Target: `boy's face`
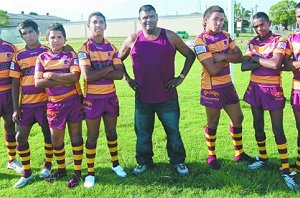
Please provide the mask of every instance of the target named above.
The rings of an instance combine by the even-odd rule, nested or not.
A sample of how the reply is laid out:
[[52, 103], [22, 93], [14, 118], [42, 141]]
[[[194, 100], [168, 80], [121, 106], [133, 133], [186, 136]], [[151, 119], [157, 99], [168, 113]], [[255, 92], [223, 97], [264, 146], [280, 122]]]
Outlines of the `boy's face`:
[[205, 29], [208, 33], [212, 34], [216, 34], [220, 32], [221, 32], [223, 24], [224, 24], [225, 16], [223, 13], [217, 12], [213, 12], [211, 16], [210, 17], [206, 17], [204, 18], [206, 26]]
[[20, 30], [20, 31], [22, 39], [25, 41], [26, 45], [37, 45], [35, 44], [39, 43], [39, 31], [36, 32], [32, 27], [26, 27]]
[[104, 30], [106, 30], [106, 22], [105, 22], [103, 17], [95, 15], [95, 16], [92, 17], [88, 25], [88, 27], [91, 32], [93, 36], [99, 36], [104, 35]]
[[52, 50], [52, 51], [56, 53], [61, 51], [66, 41], [66, 40], [63, 35], [61, 31], [50, 31], [49, 34], [46, 39], [47, 39], [48, 42], [50, 47]]
[[258, 36], [262, 37], [267, 36], [270, 32], [271, 21], [267, 21], [262, 18], [257, 18], [253, 20], [253, 27]]

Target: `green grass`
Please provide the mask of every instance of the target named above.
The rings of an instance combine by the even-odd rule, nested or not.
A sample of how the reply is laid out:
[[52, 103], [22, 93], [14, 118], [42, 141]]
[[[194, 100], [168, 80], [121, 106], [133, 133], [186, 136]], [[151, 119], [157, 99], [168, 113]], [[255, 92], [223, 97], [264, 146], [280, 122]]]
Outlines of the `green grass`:
[[[207, 150], [203, 131], [206, 123], [205, 107], [199, 105], [199, 97], [201, 70], [200, 62], [196, 61], [182, 85], [178, 87], [179, 98], [181, 110], [180, 129], [187, 153], [186, 163], [190, 171], [190, 175], [185, 177], [178, 176], [169, 164], [169, 160], [166, 151], [166, 136], [160, 123], [157, 119], [153, 136], [154, 160], [157, 164], [154, 169], [140, 176], [133, 176], [131, 171], [135, 166], [135, 143], [136, 139], [133, 125], [134, 109], [134, 94], [125, 81], [116, 81], [117, 91], [120, 103], [120, 115], [117, 128], [119, 140], [119, 154], [120, 162], [129, 174], [127, 178], [120, 179], [110, 169], [111, 165], [102, 125], [98, 142], [96, 162], [96, 183], [94, 189], [86, 189], [81, 185], [71, 190], [64, 187], [71, 174], [73, 169], [70, 140], [67, 134], [65, 139], [67, 162], [67, 166], [69, 173], [68, 177], [52, 184], [46, 183], [37, 177], [39, 171], [43, 163], [43, 152], [42, 134], [38, 126], [34, 126], [30, 134], [31, 160], [35, 181], [19, 190], [12, 187], [20, 176], [14, 172], [6, 169], [7, 157], [3, 139], [0, 148], [0, 197], [7, 197], [129, 197], [255, 197], [259, 196], [268, 197], [300, 197], [300, 192], [294, 193], [287, 189], [280, 175], [279, 168], [280, 162], [271, 128], [269, 116], [267, 112], [265, 118], [265, 130], [267, 134], [267, 148], [271, 163], [264, 170], [252, 171], [248, 170], [246, 164], [233, 162], [234, 153], [233, 146], [229, 132], [229, 120], [226, 114], [222, 112], [218, 130], [216, 152], [223, 168], [218, 171], [213, 171], [206, 166]], [[284, 126], [288, 142], [288, 147], [291, 164], [295, 162], [297, 153], [296, 148], [297, 133], [292, 111], [289, 102], [292, 74], [283, 72], [283, 85], [287, 100], [284, 117]], [[243, 125], [243, 137], [245, 151], [253, 157], [258, 153], [254, 137], [254, 131], [252, 125], [252, 118], [250, 106], [241, 100], [241, 104], [245, 119]], [[240, 65], [236, 64], [234, 68], [234, 82], [241, 99], [249, 81], [249, 72], [240, 73]], [[184, 61], [183, 57], [178, 53], [176, 57], [176, 74], [180, 72]], [[82, 41], [68, 41], [77, 50], [80, 46]], [[129, 58], [124, 63], [131, 74], [131, 62]], [[239, 45], [245, 43], [247, 38], [236, 38]], [[87, 173], [86, 162], [84, 158], [83, 165], [83, 176]], [[113, 40], [117, 47], [120, 47], [121, 40]], [[85, 123], [83, 124], [84, 141], [86, 138], [86, 130]], [[300, 184], [300, 179], [297, 175], [296, 179]], [[243, 53], [245, 48], [241, 46]], [[56, 162], [53, 167], [56, 168]]]

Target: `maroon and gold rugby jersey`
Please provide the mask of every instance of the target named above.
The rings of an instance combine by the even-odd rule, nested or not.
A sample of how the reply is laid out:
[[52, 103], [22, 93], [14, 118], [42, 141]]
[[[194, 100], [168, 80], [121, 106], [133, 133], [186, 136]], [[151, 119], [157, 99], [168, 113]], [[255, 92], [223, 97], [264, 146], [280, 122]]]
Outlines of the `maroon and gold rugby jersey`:
[[[287, 38], [287, 43], [286, 54], [290, 56], [292, 56], [293, 61], [300, 61], [300, 30], [297, 30], [297, 31], [289, 35], [288, 40]], [[295, 89], [300, 90], [300, 72], [298, 69], [297, 71], [293, 71], [294, 77], [293, 75], [293, 79], [292, 88]]]
[[[78, 53], [79, 65], [86, 67], [90, 70], [98, 71], [102, 69], [111, 65], [122, 64], [121, 60], [118, 55], [119, 55], [118, 51], [115, 46], [108, 41], [109, 40], [104, 39], [103, 43], [99, 44], [95, 42], [93, 38], [89, 38], [81, 47]], [[94, 98], [105, 98], [110, 97], [116, 95], [115, 90], [115, 85], [113, 80], [109, 80], [102, 78], [97, 80], [89, 82], [84, 81], [84, 93], [85, 97]]]
[[[47, 72], [64, 73], [80, 72], [80, 70], [76, 53], [72, 52], [61, 52], [57, 54], [53, 54], [53, 53], [49, 51], [43, 53], [38, 56], [35, 68], [35, 78], [43, 78], [43, 74]], [[81, 95], [81, 90], [79, 82], [76, 82], [75, 85], [63, 85], [52, 87], [46, 88], [48, 96], [48, 100], [52, 102], [59, 102], [68, 100], [78, 95]]]
[[30, 49], [26, 47], [17, 52], [14, 57], [11, 63], [9, 76], [15, 78], [20, 79], [21, 91], [21, 102], [22, 106], [36, 106], [45, 105], [48, 96], [45, 89], [41, 88], [35, 87], [34, 76], [36, 59], [40, 54], [49, 50], [50, 49], [42, 45], [41, 45], [34, 49]]
[[[200, 62], [208, 58], [212, 58], [214, 53], [227, 53], [228, 50], [236, 47], [234, 40], [232, 40], [229, 33], [223, 31], [215, 35], [211, 35], [205, 31], [204, 31], [196, 38], [195, 43], [195, 45], [194, 49], [198, 59]], [[228, 83], [231, 83], [230, 71], [229, 62], [219, 73], [213, 76], [210, 75], [205, 68], [204, 66], [202, 72], [201, 87], [204, 89], [211, 89], [228, 85]]]
[[17, 50], [15, 46], [12, 44], [1, 39], [0, 40], [0, 93], [10, 91], [11, 89], [11, 79], [9, 76], [10, 68], [10, 64], [13, 57]]
[[[245, 56], [251, 56], [249, 57], [258, 56], [264, 58], [270, 58], [272, 57], [274, 53], [280, 53], [284, 55], [285, 54], [286, 44], [286, 40], [282, 37], [279, 35], [274, 34], [270, 34], [270, 36], [264, 40], [262, 42], [257, 35], [256, 37], [255, 37], [247, 44]], [[251, 81], [256, 83], [263, 84], [277, 84], [281, 85], [281, 71], [268, 68], [262, 66], [262, 67], [259, 68], [251, 71]]]

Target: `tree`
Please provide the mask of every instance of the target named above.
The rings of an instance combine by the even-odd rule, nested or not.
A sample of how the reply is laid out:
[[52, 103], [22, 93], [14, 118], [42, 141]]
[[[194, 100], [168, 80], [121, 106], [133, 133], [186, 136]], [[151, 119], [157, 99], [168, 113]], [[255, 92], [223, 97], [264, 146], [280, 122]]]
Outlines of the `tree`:
[[292, 24], [295, 24], [296, 21], [295, 16], [295, 12], [296, 2], [295, 2], [292, 0], [283, 0], [272, 6], [271, 7], [269, 13], [270, 19], [271, 19], [273, 24], [278, 25], [282, 25], [286, 31], [287, 29], [288, 31], [288, 26]]
[[35, 12], [29, 12], [29, 15], [39, 15]]
[[235, 29], [235, 32], [237, 32], [237, 22], [242, 22], [242, 32], [245, 27], [249, 27], [250, 23], [251, 11], [245, 9], [241, 4], [242, 3], [236, 3], [235, 1], [234, 7], [235, 17], [235, 21], [234, 25]]
[[0, 26], [8, 26], [9, 25], [9, 21], [8, 18], [9, 20], [7, 13], [7, 11], [0, 10]]

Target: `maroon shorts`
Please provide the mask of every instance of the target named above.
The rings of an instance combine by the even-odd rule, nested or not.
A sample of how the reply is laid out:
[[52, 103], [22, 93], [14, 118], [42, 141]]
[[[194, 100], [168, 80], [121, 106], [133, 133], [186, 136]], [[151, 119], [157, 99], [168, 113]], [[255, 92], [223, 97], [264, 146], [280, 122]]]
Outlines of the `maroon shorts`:
[[282, 87], [279, 85], [264, 85], [251, 82], [250, 82], [246, 91], [244, 95], [244, 101], [248, 103], [252, 106], [258, 108], [262, 108], [265, 110], [281, 110], [284, 108], [285, 104], [285, 98], [284, 96]]
[[36, 123], [36, 122], [42, 127], [48, 125], [47, 116], [46, 111], [47, 113], [47, 109], [46, 105], [42, 105], [44, 106], [31, 107], [27, 107], [21, 108], [22, 113], [20, 126], [21, 125], [24, 126], [32, 125]]
[[12, 116], [13, 112], [12, 96], [11, 91], [6, 91], [8, 92], [0, 93], [0, 117], [4, 115], [7, 116]]
[[200, 104], [207, 107], [217, 109], [221, 109], [225, 107], [227, 105], [236, 104], [240, 101], [239, 100], [237, 93], [233, 84], [226, 85], [228, 86], [218, 88], [210, 89], [201, 89], [201, 95]]
[[114, 97], [104, 98], [95, 98], [97, 99], [85, 98], [84, 101], [83, 106], [84, 108], [85, 118], [88, 119], [92, 120], [100, 117], [104, 115], [104, 114], [109, 115], [114, 117], [118, 117], [119, 115], [119, 105], [117, 96], [112, 96]]
[[57, 129], [65, 129], [67, 121], [68, 122], [73, 123], [77, 122], [81, 122], [83, 119], [83, 113], [81, 105], [81, 98], [76, 96], [76, 97], [66, 101], [58, 102], [48, 102], [47, 107], [47, 117], [49, 125], [50, 128]]
[[300, 111], [300, 90], [292, 89], [290, 103], [292, 106], [294, 110], [299, 111]]

